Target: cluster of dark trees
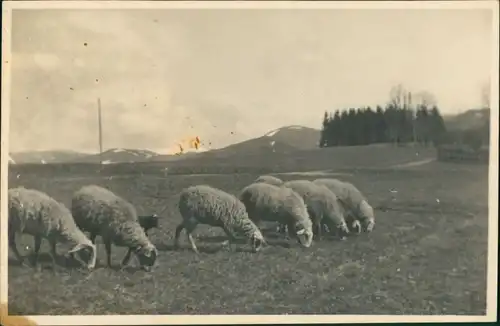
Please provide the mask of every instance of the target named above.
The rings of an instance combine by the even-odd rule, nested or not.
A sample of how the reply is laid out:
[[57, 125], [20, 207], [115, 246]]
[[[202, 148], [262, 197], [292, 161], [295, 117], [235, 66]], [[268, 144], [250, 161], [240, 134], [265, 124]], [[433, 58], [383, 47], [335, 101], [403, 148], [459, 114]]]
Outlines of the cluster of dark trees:
[[378, 143], [391, 143], [398, 144], [414, 142], [427, 146], [431, 144], [437, 145], [443, 140], [446, 133], [446, 126], [437, 106], [428, 107], [424, 104], [418, 105], [415, 109], [411, 109], [406, 105], [400, 106], [392, 102], [384, 108], [378, 106], [374, 109], [369, 107], [356, 109], [352, 108], [332, 113], [325, 112], [321, 132], [320, 147], [364, 145]]
[[431, 92], [423, 91], [413, 94], [400, 84], [393, 87], [390, 91], [388, 104], [384, 107], [378, 106], [374, 109], [369, 107], [361, 108], [352, 108], [331, 113], [325, 112], [323, 120], [319, 147], [366, 145], [377, 143], [392, 143], [396, 145], [408, 143], [416, 143], [425, 146], [433, 145], [437, 147], [444, 145], [463, 145], [476, 150], [482, 146], [489, 144], [489, 83], [483, 89], [483, 106], [488, 118], [483, 125], [463, 130], [447, 130], [445, 123], [436, 104], [436, 98]]

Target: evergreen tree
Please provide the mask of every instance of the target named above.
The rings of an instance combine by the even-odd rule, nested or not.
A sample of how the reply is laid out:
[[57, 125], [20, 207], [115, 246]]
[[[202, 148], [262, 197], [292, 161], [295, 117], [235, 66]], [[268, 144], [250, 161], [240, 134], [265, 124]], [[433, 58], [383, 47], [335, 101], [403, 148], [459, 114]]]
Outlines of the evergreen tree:
[[372, 107], [367, 107], [364, 112], [365, 122], [366, 133], [366, 137], [364, 140], [364, 144], [371, 144], [376, 142], [376, 116], [375, 112], [370, 108]]
[[433, 106], [431, 110], [430, 117], [429, 125], [430, 133], [430, 137], [435, 146], [438, 146], [443, 140], [443, 136], [445, 135], [446, 129], [443, 118], [442, 117], [437, 106]]
[[346, 127], [345, 133], [346, 135], [346, 143], [351, 146], [356, 144], [357, 131], [356, 128], [356, 111], [354, 108], [350, 108], [348, 111], [347, 115], [347, 119], [345, 127]]
[[389, 104], [386, 109], [384, 113], [384, 120], [387, 127], [387, 135], [388, 141], [392, 142], [395, 145], [397, 145], [399, 138], [399, 114], [398, 110], [393, 104]]
[[375, 142], [378, 143], [383, 143], [388, 141], [388, 139], [387, 134], [388, 134], [386, 121], [385, 120], [384, 111], [382, 107], [381, 106], [377, 106], [374, 121], [375, 119]]
[[349, 124], [348, 119], [348, 112], [345, 110], [343, 110], [340, 115], [339, 126], [339, 145], [341, 146], [345, 146], [349, 145], [347, 140], [349, 135], [348, 130], [349, 126], [347, 125]]
[[323, 147], [332, 146], [329, 144], [329, 140], [330, 136], [329, 133], [330, 125], [330, 121], [329, 116], [327, 111], [325, 111], [322, 123], [322, 128], [320, 134], [320, 138], [319, 147]]
[[421, 105], [417, 108], [416, 117], [416, 126], [417, 141], [427, 147], [431, 139], [430, 130], [430, 125], [431, 121], [428, 110], [426, 105]]
[[341, 137], [341, 118], [339, 110], [336, 110], [331, 121], [332, 128], [331, 137], [332, 146], [339, 146]]

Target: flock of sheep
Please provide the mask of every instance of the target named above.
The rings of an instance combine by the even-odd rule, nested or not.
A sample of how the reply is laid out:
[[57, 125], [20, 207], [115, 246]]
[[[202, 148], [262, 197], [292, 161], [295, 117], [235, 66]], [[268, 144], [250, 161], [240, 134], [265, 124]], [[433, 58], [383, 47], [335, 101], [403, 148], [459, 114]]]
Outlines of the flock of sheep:
[[[278, 222], [278, 231], [293, 237], [304, 247], [310, 247], [314, 237], [320, 241], [322, 232], [332, 233], [342, 239], [350, 233], [372, 232], [375, 222], [373, 210], [359, 190], [350, 183], [335, 179], [295, 180], [284, 182], [276, 177], [266, 175], [258, 178], [242, 190], [238, 197], [207, 185], [197, 185], [186, 188], [180, 194], [178, 205], [182, 221], [175, 231], [175, 247], [179, 248], [179, 236], [184, 229], [193, 251], [198, 252], [192, 233], [199, 223], [222, 228], [228, 237], [221, 245], [228, 245], [241, 235], [249, 241], [255, 253], [267, 243], [258, 226], [261, 221]], [[148, 238], [147, 231], [158, 226], [158, 216], [138, 216], [133, 205], [110, 190], [94, 185], [83, 187], [74, 193], [70, 209], [43, 192], [22, 187], [9, 189], [8, 196], [9, 213], [8, 218], [8, 238], [9, 246], [19, 261], [25, 264], [16, 246], [16, 233], [31, 234], [34, 238], [34, 263], [36, 267], [42, 239], [47, 239], [50, 245], [52, 260], [56, 263], [56, 243], [63, 242], [70, 244], [69, 256], [91, 270], [96, 266], [96, 237], [101, 235], [107, 255], [107, 265], [111, 266], [111, 244], [129, 248], [121, 263], [121, 268], [128, 264], [133, 252], [144, 270], [149, 271], [155, 264], [158, 254], [156, 247]], [[88, 238], [84, 232], [90, 233]]]

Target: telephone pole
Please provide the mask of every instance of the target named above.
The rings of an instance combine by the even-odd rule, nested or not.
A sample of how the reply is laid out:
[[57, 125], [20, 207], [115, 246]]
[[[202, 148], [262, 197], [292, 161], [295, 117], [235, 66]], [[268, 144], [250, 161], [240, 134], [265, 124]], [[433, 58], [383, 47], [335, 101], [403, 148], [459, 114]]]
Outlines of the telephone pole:
[[409, 97], [408, 102], [409, 102], [409, 106], [412, 117], [412, 125], [413, 141], [413, 145], [415, 146], [417, 142], [416, 131], [416, 109], [414, 113], [413, 110], [413, 109], [411, 104], [412, 100], [411, 92], [409, 92], [408, 97]]
[[102, 127], [101, 108], [101, 103], [100, 98], [97, 99], [98, 111], [98, 130], [99, 148], [99, 161], [101, 165], [102, 163], [102, 153], [103, 149], [102, 142]]

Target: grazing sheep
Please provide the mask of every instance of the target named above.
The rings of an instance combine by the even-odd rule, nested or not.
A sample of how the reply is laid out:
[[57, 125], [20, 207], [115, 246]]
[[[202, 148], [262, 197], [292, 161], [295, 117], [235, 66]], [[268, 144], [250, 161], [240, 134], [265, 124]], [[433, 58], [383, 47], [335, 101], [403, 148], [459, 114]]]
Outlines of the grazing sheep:
[[71, 244], [72, 248], [69, 252], [70, 254], [85, 251], [89, 252], [90, 256], [89, 260], [86, 264], [88, 269], [94, 269], [96, 260], [96, 247], [77, 226], [68, 208], [63, 204], [58, 202], [47, 194], [37, 190], [21, 187], [17, 188], [12, 188], [8, 190], [8, 240], [9, 246], [19, 261], [24, 264], [23, 260], [17, 248], [15, 240], [17, 233], [31, 234], [34, 238], [34, 267], [38, 262], [38, 255], [43, 237], [48, 240], [50, 244], [53, 266], [55, 267], [57, 254], [56, 249], [57, 242], [65, 242]]
[[[95, 185], [90, 185], [83, 187], [74, 193], [72, 201], [72, 212], [76, 223], [83, 231], [90, 232], [90, 239], [94, 244], [97, 234], [102, 237], [105, 247], [107, 255], [107, 264], [111, 267], [111, 245], [124, 246], [129, 248], [129, 252], [133, 251], [137, 257], [141, 266], [144, 270], [149, 271], [155, 263], [158, 253], [156, 248], [150, 241], [139, 223], [136, 211], [133, 205], [109, 190]], [[131, 255], [128, 252], [121, 264], [122, 267], [128, 264]]]
[[284, 182], [280, 179], [276, 177], [269, 175], [263, 175], [259, 177], [252, 183], [256, 183], [261, 182], [277, 186], [281, 186], [283, 183]]
[[[158, 228], [158, 217], [155, 213], [151, 215], [139, 215], [138, 218], [139, 225], [142, 227], [146, 235], [147, 237], [148, 235], [148, 231], [153, 228]], [[132, 253], [132, 248], [129, 248], [126, 254], [123, 259], [125, 261], [129, 261], [130, 257]]]
[[342, 240], [349, 232], [344, 216], [344, 212], [342, 207], [338, 201], [336, 196], [327, 187], [313, 183], [312, 181], [304, 180], [292, 180], [284, 183], [284, 187], [290, 188], [302, 197], [306, 205], [314, 227], [317, 233], [318, 239], [321, 239], [321, 233], [322, 225], [326, 224], [331, 231], [335, 231]]
[[359, 190], [351, 183], [338, 180], [338, 179], [321, 178], [314, 180], [314, 183], [323, 185], [327, 187], [337, 196], [344, 207], [346, 213], [350, 213], [346, 217], [348, 220], [348, 224], [351, 229], [355, 229], [359, 233], [362, 227], [364, 232], [370, 232], [373, 230], [375, 223], [375, 218], [373, 209]]
[[183, 218], [181, 224], [176, 228], [175, 239], [175, 247], [179, 248], [179, 236], [184, 228], [193, 250], [198, 253], [192, 234], [195, 228], [199, 224], [206, 224], [212, 226], [221, 227], [229, 238], [229, 240], [222, 243], [227, 244], [236, 240], [236, 234], [241, 234], [251, 241], [253, 251], [258, 252], [266, 242], [258, 227], [249, 219], [244, 205], [236, 197], [221, 190], [205, 185], [197, 185], [186, 188], [181, 192], [178, 204], [179, 210]]
[[310, 247], [313, 239], [312, 223], [309, 217], [306, 205], [301, 197], [291, 189], [272, 185], [264, 183], [254, 183], [244, 188], [241, 192], [239, 197], [245, 206], [249, 216], [254, 222], [265, 221], [275, 221], [288, 226], [288, 232], [298, 239], [300, 244], [305, 247]]

